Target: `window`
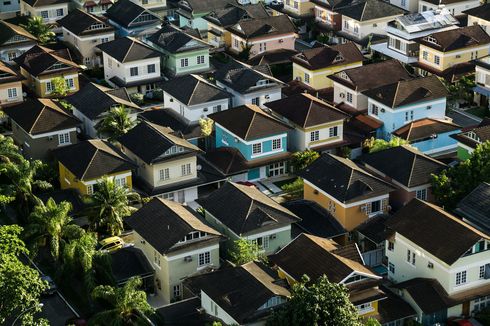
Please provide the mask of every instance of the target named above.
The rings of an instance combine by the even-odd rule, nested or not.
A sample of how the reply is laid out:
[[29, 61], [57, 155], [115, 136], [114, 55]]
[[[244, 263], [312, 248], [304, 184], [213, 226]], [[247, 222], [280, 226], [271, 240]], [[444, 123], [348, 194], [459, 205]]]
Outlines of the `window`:
[[252, 145], [252, 154], [258, 154], [262, 153], [262, 143], [256, 143]]
[[147, 65], [147, 72], [150, 73], [155, 73], [156, 69], [155, 64], [149, 64], [151, 65]]
[[389, 272], [393, 274], [395, 273], [395, 265], [393, 263], [389, 263]]
[[185, 58], [181, 59], [181, 67], [187, 67], [188, 65], [188, 58]]
[[197, 56], [197, 64], [204, 64], [204, 59], [205, 59], [204, 55], [199, 55], [201, 56]]
[[166, 199], [172, 201], [174, 201], [174, 193], [172, 192], [170, 193], [166, 193], [161, 195], [161, 198]]
[[268, 43], [263, 42], [265, 43], [259, 43], [259, 51], [260, 53], [263, 52], [267, 51], [267, 46], [266, 44]]
[[216, 112], [221, 112], [222, 107], [220, 106], [222, 105], [216, 105], [215, 107], [214, 105], [212, 109], [214, 114]]
[[17, 89], [15, 88], [10, 88], [6, 91], [8, 92], [8, 97], [9, 99], [16, 98], [17, 96]]
[[204, 266], [210, 264], [210, 252], [199, 253], [198, 266], [201, 267], [199, 266]]
[[8, 52], [7, 57], [8, 55], [8, 61], [12, 61], [17, 57], [17, 53], [15, 52]]
[[73, 89], [75, 88], [74, 84], [74, 80], [71, 78], [65, 80], [66, 82], [66, 84], [69, 89]]
[[456, 285], [461, 285], [465, 284], [467, 280], [466, 275], [467, 277], [467, 272], [465, 271], [460, 272], [456, 273]]
[[86, 65], [90, 65], [91, 61], [91, 58], [89, 57], [85, 57], [84, 60], [84, 64]]
[[375, 201], [371, 202], [371, 213], [375, 213], [381, 211], [381, 201], [379, 200], [377, 201]]
[[421, 189], [416, 191], [416, 198], [422, 200], [427, 200], [427, 189]]
[[238, 39], [234, 39], [234, 46], [235, 48], [239, 48], [240, 46], [239, 47], [239, 43]]
[[281, 149], [281, 139], [279, 138], [280, 139], [276, 139], [272, 140], [272, 149], [275, 150]]
[[5, 6], [11, 5], [11, 1], [4, 1], [3, 4]]
[[377, 106], [373, 104], [372, 103], [372, 108], [371, 110], [372, 114], [378, 116], [379, 112], [379, 110], [378, 106]]
[[440, 63], [440, 57], [436, 55], [434, 57], [434, 63], [437, 65], [441, 64]]
[[346, 98], [348, 103], [352, 103], [353, 101], [353, 94], [349, 92], [346, 93]]
[[485, 277], [485, 265], [481, 266], [479, 268], [479, 279], [484, 279]]
[[52, 82], [50, 81], [49, 80], [46, 84], [46, 91], [47, 93], [51, 93], [52, 92], [54, 88]]
[[346, 19], [344, 22], [344, 27], [345, 29], [349, 29], [349, 23]]
[[64, 13], [63, 8], [59, 8], [61, 9], [56, 9], [56, 16], [59, 16], [57, 17], [63, 16]]
[[173, 288], [173, 298], [175, 299], [179, 299], [181, 296], [181, 286], [180, 284], [178, 285], [174, 285]]
[[310, 141], [318, 141], [319, 139], [319, 132], [318, 130], [316, 131], [310, 132]]
[[69, 132], [67, 133], [59, 134], [58, 137], [59, 141], [59, 145], [68, 144], [70, 143], [70, 134]]
[[48, 19], [49, 15], [48, 16], [48, 11], [41, 11], [41, 17], [44, 19]]
[[409, 111], [406, 111], [405, 114], [405, 121], [412, 121], [413, 119], [414, 114], [413, 110]]
[[406, 0], [401, 0], [401, 5], [402, 7], [406, 7]]
[[155, 249], [154, 251], [154, 264], [158, 266], [160, 266], [160, 255]]
[[94, 185], [88, 185], [86, 186], [87, 190], [87, 194], [89, 195], [93, 195], [94, 191]]
[[388, 241], [388, 249], [389, 251], [393, 251], [394, 249], [394, 242], [390, 241]]
[[131, 67], [130, 70], [130, 76], [137, 76], [138, 74], [138, 67]]
[[182, 173], [182, 176], [186, 176], [191, 174], [191, 165], [192, 164], [188, 163], [181, 166]]
[[148, 4], [148, 0], [142, 0], [142, 5], [147, 5]]
[[114, 181], [116, 186], [120, 187], [124, 187], [128, 184], [126, 182], [126, 177], [118, 177], [120, 178], [115, 178]]
[[101, 38], [101, 43], [105, 43], [109, 42], [109, 38], [107, 37], [103, 37], [105, 38]]
[[428, 59], [428, 52], [427, 51], [423, 51], [422, 53], [423, 59], [427, 61]]
[[309, 83], [310, 81], [310, 75], [307, 73], [305, 73], [304, 76], [305, 83]]
[[298, 1], [294, 1], [294, 8], [297, 9], [298, 9], [299, 6]]
[[359, 31], [359, 27], [360, 26], [356, 25], [354, 27], [354, 33], [358, 33]]
[[334, 137], [338, 136], [338, 126], [333, 127], [329, 128], [329, 137]]
[[164, 168], [166, 169], [162, 169], [159, 171], [160, 179], [161, 180], [168, 180], [169, 178], [169, 168]]
[[367, 302], [357, 306], [356, 307], [360, 315], [365, 314], [374, 310], [374, 309], [371, 302]]
[[256, 98], [252, 98], [251, 103], [255, 105], [259, 105], [260, 102], [260, 98], [258, 97], [254, 97]]
[[410, 249], [407, 249], [407, 262], [410, 264], [415, 266], [416, 259], [416, 255], [414, 251], [413, 253]]
[[269, 166], [268, 176], [271, 177], [280, 176], [285, 174], [286, 172], [286, 166], [285, 162], [277, 162], [270, 165]]

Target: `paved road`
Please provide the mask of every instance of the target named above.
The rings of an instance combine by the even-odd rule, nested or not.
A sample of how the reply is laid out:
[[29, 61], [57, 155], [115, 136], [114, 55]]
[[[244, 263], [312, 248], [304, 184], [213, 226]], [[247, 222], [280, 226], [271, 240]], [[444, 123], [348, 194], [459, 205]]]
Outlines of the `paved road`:
[[66, 304], [62, 299], [58, 293], [41, 298], [41, 301], [44, 305], [41, 312], [35, 316], [40, 318], [44, 318], [48, 320], [51, 326], [64, 326], [67, 320], [76, 316], [70, 308]]

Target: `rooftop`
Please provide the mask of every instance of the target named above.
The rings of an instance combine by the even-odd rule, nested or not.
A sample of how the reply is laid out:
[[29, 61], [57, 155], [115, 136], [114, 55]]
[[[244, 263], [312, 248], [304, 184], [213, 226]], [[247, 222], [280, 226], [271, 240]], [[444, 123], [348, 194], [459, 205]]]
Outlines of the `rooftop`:
[[420, 44], [421, 44], [434, 49], [445, 52], [473, 46], [490, 44], [490, 37], [480, 25], [473, 25], [471, 26], [461, 27], [457, 29], [448, 30], [431, 34], [419, 40]]
[[147, 59], [152, 58], [157, 58], [161, 56], [161, 53], [157, 51], [138, 40], [134, 38], [130, 37], [122, 37], [124, 38], [119, 38], [112, 41], [100, 44], [97, 47], [103, 52], [112, 57], [118, 61], [124, 63]]
[[456, 213], [461, 216], [470, 223], [486, 233], [490, 234], [490, 184], [486, 182], [483, 182], [459, 202], [457, 206]]
[[344, 65], [355, 62], [361, 62], [365, 59], [357, 46], [351, 42], [348, 43], [330, 46], [317, 47], [305, 50], [291, 58], [291, 61], [308, 69], [314, 70], [326, 68], [330, 66], [340, 65]]

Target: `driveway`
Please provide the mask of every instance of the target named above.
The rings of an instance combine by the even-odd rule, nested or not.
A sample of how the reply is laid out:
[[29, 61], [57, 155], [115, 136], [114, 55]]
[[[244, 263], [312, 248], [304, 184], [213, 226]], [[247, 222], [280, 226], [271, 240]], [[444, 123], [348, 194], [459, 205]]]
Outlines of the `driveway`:
[[44, 305], [41, 312], [35, 316], [38, 317], [47, 319], [51, 326], [64, 326], [66, 321], [71, 318], [77, 317], [61, 297], [57, 291], [55, 294], [41, 298], [41, 301]]

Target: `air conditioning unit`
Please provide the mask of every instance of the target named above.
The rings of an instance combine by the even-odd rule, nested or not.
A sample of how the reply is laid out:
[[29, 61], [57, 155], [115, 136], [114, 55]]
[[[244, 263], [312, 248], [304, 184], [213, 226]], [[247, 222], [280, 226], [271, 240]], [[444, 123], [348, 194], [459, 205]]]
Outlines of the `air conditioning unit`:
[[341, 98], [345, 98], [345, 93], [340, 93], [339, 96]]
[[265, 95], [265, 99], [270, 99], [270, 96], [269, 95]]
[[192, 260], [192, 256], [186, 256], [185, 258], [184, 256], [184, 261], [187, 262], [191, 262]]
[[318, 190], [315, 189], [313, 192], [316, 196], [317, 195], [319, 194]]
[[431, 269], [435, 268], [434, 267], [434, 264], [432, 262], [428, 262], [428, 263], [427, 267]]
[[364, 204], [360, 206], [360, 210], [365, 213], [367, 212], [367, 204]]
[[276, 234], [273, 234], [269, 236], [269, 239], [274, 240], [272, 239], [276, 239]]
[[382, 107], [380, 111], [383, 113], [385, 112], [385, 109], [383, 108]]

